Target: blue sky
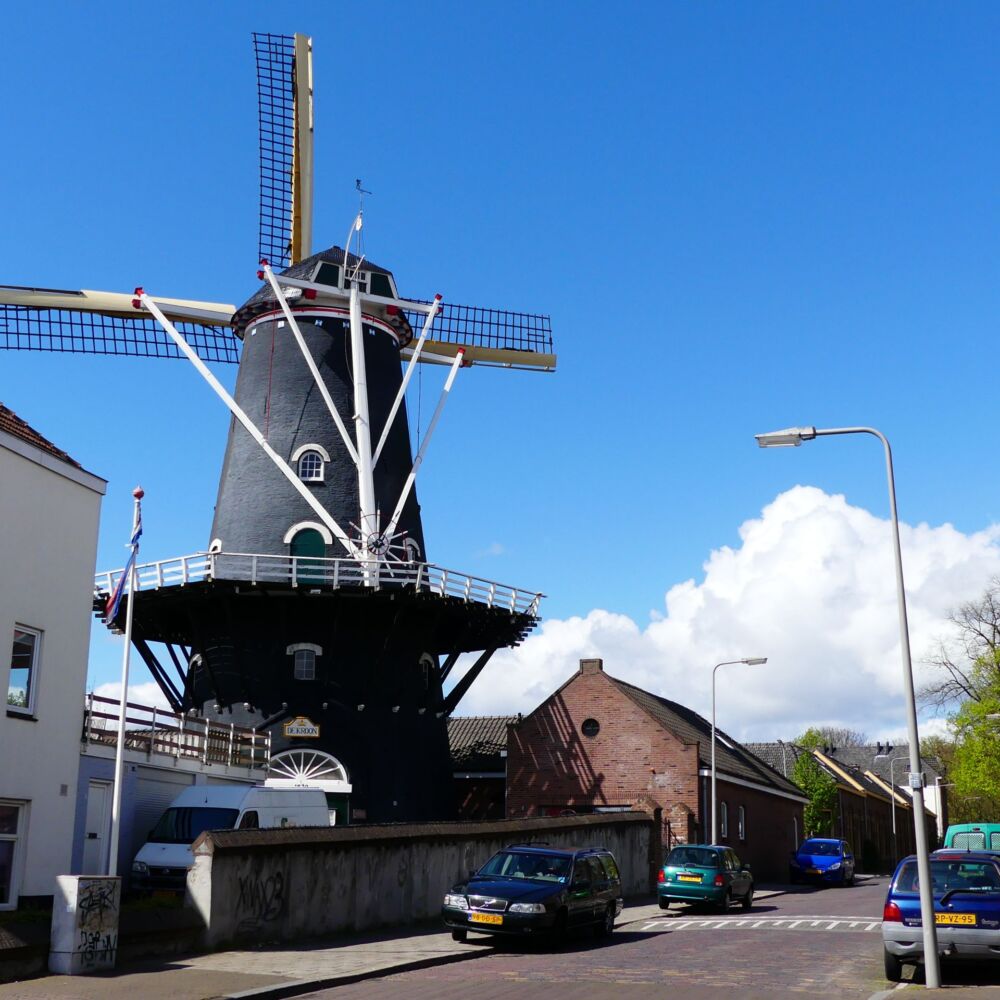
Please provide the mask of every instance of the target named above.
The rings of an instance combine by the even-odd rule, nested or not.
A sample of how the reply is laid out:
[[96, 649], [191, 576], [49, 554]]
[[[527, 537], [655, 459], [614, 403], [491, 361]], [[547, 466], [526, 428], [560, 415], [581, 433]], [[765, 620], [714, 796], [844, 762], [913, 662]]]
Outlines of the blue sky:
[[[901, 519], [973, 535], [1000, 521], [1000, 468], [992, 459], [998, 282], [998, 94], [994, 47], [1000, 16], [995, 4], [633, 3], [311, 5], [298, 15], [269, 3], [149, 6], [39, 3], [7, 9], [1, 78], [5, 156], [0, 157], [0, 282], [157, 293], [239, 303], [255, 290], [257, 163], [252, 30], [314, 35], [317, 135], [315, 245], [341, 243], [356, 207], [355, 177], [368, 187], [365, 241], [370, 258], [392, 269], [404, 295], [551, 313], [561, 366], [554, 376], [463, 370], [418, 482], [430, 558], [439, 564], [545, 592], [544, 615], [558, 623], [602, 609], [646, 628], [670, 587], [703, 582], [712, 553], [741, 546], [740, 526], [799, 483], [882, 519], [887, 507], [880, 453], [867, 438], [824, 440], [790, 453], [758, 451], [752, 434], [794, 424], [875, 424], [894, 444]], [[190, 553], [206, 546], [229, 416], [185, 362], [5, 353], [0, 360], [0, 399], [108, 482], [97, 566], [121, 566], [133, 485], [146, 487], [144, 560]], [[91, 681], [115, 677], [120, 639], [95, 635]], [[710, 660], [734, 652], [724, 627], [701, 651]], [[426, 428], [440, 373], [424, 372], [422, 414]], [[989, 574], [979, 566], [954, 593], [980, 590]], [[799, 723], [761, 710], [761, 727]]]

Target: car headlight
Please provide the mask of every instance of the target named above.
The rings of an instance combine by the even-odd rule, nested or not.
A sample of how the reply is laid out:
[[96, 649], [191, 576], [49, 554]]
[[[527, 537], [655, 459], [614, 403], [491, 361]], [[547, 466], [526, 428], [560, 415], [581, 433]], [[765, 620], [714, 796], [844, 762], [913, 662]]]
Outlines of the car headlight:
[[134, 861], [132, 864], [131, 870], [133, 874], [140, 874], [144, 875], [148, 874], [148, 864], [140, 861]]
[[828, 870], [832, 871], [837, 870], [841, 868], [841, 862], [835, 862], [829, 866]]
[[545, 906], [541, 903], [512, 903], [509, 908], [509, 912], [524, 913], [541, 913], [545, 912]]
[[446, 894], [444, 897], [444, 901], [443, 905], [446, 906], [465, 910], [468, 909], [468, 904], [465, 896], [457, 894]]

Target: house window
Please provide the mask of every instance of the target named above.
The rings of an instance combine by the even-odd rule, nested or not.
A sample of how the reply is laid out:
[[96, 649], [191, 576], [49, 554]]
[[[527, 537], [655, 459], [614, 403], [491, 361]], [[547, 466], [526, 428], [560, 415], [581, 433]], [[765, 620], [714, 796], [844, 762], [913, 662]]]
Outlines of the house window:
[[316, 653], [311, 649], [297, 649], [294, 653], [294, 662], [293, 675], [296, 680], [308, 681], [315, 680], [316, 672], [315, 666], [316, 662]]
[[324, 460], [318, 451], [309, 450], [302, 453], [298, 461], [298, 474], [300, 479], [306, 482], [322, 482], [324, 478]]
[[27, 713], [32, 711], [37, 678], [38, 656], [40, 647], [41, 633], [21, 626], [16, 626], [14, 632], [7, 695], [7, 707], [11, 710]]
[[746, 828], [745, 807], [741, 804], [738, 808], [738, 837], [740, 841], [745, 841], [746, 837]]
[[20, 803], [0, 800], [0, 910], [14, 908], [18, 902], [15, 883], [15, 864], [17, 860], [18, 837], [21, 833], [22, 807]]
[[596, 736], [600, 730], [600, 723], [595, 719], [589, 718], [584, 720], [581, 726], [581, 730], [585, 736], [592, 738]]
[[728, 837], [728, 807], [725, 801], [719, 803], [719, 818], [720, 824], [719, 829], [720, 837], [724, 838]]

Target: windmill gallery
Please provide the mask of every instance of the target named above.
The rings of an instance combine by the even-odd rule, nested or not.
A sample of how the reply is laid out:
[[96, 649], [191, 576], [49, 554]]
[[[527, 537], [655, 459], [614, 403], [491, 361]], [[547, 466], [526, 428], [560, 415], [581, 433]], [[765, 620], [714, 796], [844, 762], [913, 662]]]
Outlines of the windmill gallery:
[[[393, 274], [350, 249], [363, 227], [360, 211], [343, 246], [312, 253], [312, 42], [304, 36], [255, 35], [260, 115], [260, 288], [241, 306], [158, 298], [155, 292], [114, 293], [0, 286], [0, 348], [187, 358], [233, 414], [208, 546], [197, 554], [135, 567], [135, 593], [108, 616], [108, 597], [121, 581], [122, 569], [98, 575], [94, 608], [112, 630], [123, 630], [126, 606], [132, 604], [132, 644], [177, 714], [220, 717], [271, 735], [272, 757], [291, 775], [304, 759], [340, 776], [338, 812], [366, 822], [447, 818], [453, 809], [447, 727], [449, 715], [498, 649], [518, 644], [537, 622], [540, 594], [438, 567], [428, 560], [414, 483], [453, 383], [468, 367], [555, 370], [549, 318], [401, 297]], [[412, 454], [405, 393], [418, 364], [446, 366], [444, 385], [428, 429]], [[239, 363], [235, 392], [231, 397], [205, 363]], [[475, 661], [445, 695], [445, 683], [464, 653]]]

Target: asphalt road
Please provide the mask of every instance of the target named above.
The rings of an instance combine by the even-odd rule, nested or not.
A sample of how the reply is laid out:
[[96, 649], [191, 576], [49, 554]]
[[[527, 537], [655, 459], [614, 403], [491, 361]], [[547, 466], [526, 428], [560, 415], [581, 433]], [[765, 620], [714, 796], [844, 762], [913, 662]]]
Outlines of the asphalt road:
[[[467, 1000], [469, 996], [517, 999], [542, 996], [546, 1000], [661, 999], [665, 996], [699, 1000], [795, 997], [866, 998], [890, 985], [883, 979], [880, 922], [886, 879], [876, 877], [850, 888], [804, 889], [758, 901], [748, 914], [739, 909], [724, 917], [681, 905], [664, 912], [645, 910], [651, 917], [618, 926], [608, 944], [581, 935], [556, 950], [530, 944], [470, 936], [469, 947], [482, 955], [477, 959], [308, 994], [312, 1000], [367, 1000], [388, 995], [415, 1000]], [[627, 909], [621, 919], [631, 920]]]

